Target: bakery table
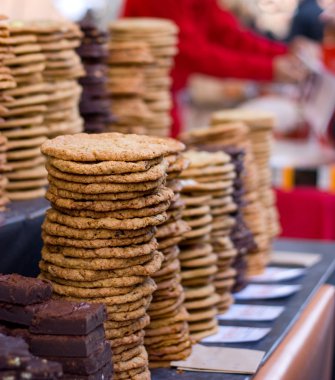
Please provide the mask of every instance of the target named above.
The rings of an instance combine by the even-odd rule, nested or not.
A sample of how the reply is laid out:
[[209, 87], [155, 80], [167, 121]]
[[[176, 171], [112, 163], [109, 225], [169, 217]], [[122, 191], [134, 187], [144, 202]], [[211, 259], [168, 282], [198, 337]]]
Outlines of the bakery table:
[[[308, 269], [306, 275], [296, 280], [284, 283], [302, 284], [301, 290], [291, 297], [274, 301], [253, 301], [243, 302], [248, 304], [279, 305], [286, 306], [284, 311], [275, 322], [266, 323], [244, 322], [219, 322], [224, 325], [229, 325], [259, 327], [271, 327], [270, 333], [259, 342], [247, 344], [232, 344], [227, 346], [238, 348], [246, 348], [265, 351], [265, 356], [258, 373], [253, 377], [242, 375], [208, 373], [182, 372], [166, 369], [156, 369], [152, 371], [154, 380], [174, 379], [187, 380], [196, 379], [217, 380], [247, 380], [252, 378], [256, 380], [297, 380], [301, 378], [305, 380], [316, 380], [314, 372], [308, 370], [307, 362], [318, 372], [317, 380], [328, 380], [332, 362], [331, 358], [334, 339], [333, 333], [334, 313], [334, 287], [324, 288], [325, 283], [335, 284], [335, 244], [297, 240], [280, 240], [274, 245], [280, 250], [317, 253], [321, 254], [321, 261]], [[38, 264], [42, 244], [41, 237], [41, 227], [48, 204], [43, 198], [27, 202], [13, 202], [7, 212], [1, 214], [0, 241], [1, 252], [0, 259], [0, 272], [7, 273], [16, 272], [21, 274], [33, 276], [38, 273]], [[285, 377], [279, 377], [278, 371], [285, 367]], [[305, 375], [301, 377], [296, 373], [305, 374], [307, 369], [309, 376]], [[311, 347], [312, 343], [312, 348], [304, 352], [304, 347]], [[289, 355], [284, 354], [289, 350]], [[295, 356], [292, 354], [295, 348]]]
[[0, 214], [0, 273], [11, 273], [15, 272], [28, 276], [36, 276], [38, 273], [38, 263], [42, 246], [41, 233], [41, 225], [43, 221], [45, 212], [49, 206], [47, 201], [43, 198], [33, 199], [34, 200], [12, 202], [8, 207], [7, 211]]
[[[227, 325], [257, 327], [271, 327], [270, 333], [257, 343], [231, 344], [222, 344], [222, 346], [238, 348], [244, 348], [265, 351], [265, 355], [257, 374], [251, 376], [232, 374], [193, 372], [183, 372], [167, 369], [153, 369], [152, 374], [152, 380], [174, 379], [189, 380], [205, 379], [210, 380], [282, 380], [286, 379], [295, 380], [329, 380], [332, 369], [332, 360], [334, 337], [334, 287], [325, 285], [328, 282], [333, 283], [332, 275], [335, 271], [335, 244], [305, 241], [282, 240], [275, 243], [275, 248], [282, 250], [309, 253], [321, 253], [321, 260], [308, 270], [304, 276], [296, 280], [281, 282], [281, 284], [302, 284], [300, 291], [290, 297], [273, 301], [246, 301], [242, 303], [251, 304], [284, 306], [286, 310], [273, 322], [220, 322], [221, 325]], [[320, 369], [317, 378], [312, 370], [303, 376], [309, 368], [306, 362], [313, 368]], [[285, 368], [286, 372], [283, 376], [278, 372], [278, 368]], [[297, 337], [298, 342], [293, 342], [288, 339]], [[315, 337], [320, 327], [320, 334]], [[315, 355], [316, 351], [323, 354]], [[293, 346], [297, 351], [295, 356]], [[293, 362], [287, 363], [290, 358]], [[305, 344], [310, 348], [306, 350]], [[309, 345], [313, 340], [313, 346]], [[280, 355], [282, 351], [285, 355]]]

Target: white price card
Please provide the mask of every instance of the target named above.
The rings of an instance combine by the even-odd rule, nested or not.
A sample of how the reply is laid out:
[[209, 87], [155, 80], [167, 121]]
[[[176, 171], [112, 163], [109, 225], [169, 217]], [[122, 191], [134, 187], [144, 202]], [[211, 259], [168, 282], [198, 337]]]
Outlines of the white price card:
[[218, 320], [228, 320], [251, 321], [272, 321], [276, 319], [283, 311], [285, 307], [279, 306], [267, 306], [249, 305], [235, 304], [230, 307], [228, 311], [223, 314], [217, 316]]
[[293, 268], [273, 267], [267, 267], [263, 273], [259, 275], [251, 276], [249, 278], [250, 281], [255, 282], [277, 282], [291, 280], [299, 277], [305, 274], [305, 269], [303, 268]]
[[251, 284], [241, 291], [234, 294], [234, 298], [237, 300], [248, 300], [275, 299], [280, 298], [287, 297], [297, 292], [301, 287], [301, 285], [262, 285], [254, 284], [256, 285]]
[[284, 264], [297, 265], [306, 267], [310, 267], [318, 263], [321, 259], [321, 255], [316, 253], [308, 253], [294, 252], [280, 251], [276, 251], [271, 254], [271, 263], [275, 264], [286, 265]]
[[266, 352], [253, 350], [225, 347], [206, 346], [199, 344], [197, 344], [192, 347], [192, 353], [186, 360], [171, 362], [172, 366], [188, 371], [228, 373], [243, 374], [254, 374], [257, 370]]
[[218, 332], [201, 340], [202, 343], [234, 343], [255, 342], [260, 340], [264, 337], [270, 332], [271, 328], [262, 328], [246, 327], [224, 326], [219, 326]]

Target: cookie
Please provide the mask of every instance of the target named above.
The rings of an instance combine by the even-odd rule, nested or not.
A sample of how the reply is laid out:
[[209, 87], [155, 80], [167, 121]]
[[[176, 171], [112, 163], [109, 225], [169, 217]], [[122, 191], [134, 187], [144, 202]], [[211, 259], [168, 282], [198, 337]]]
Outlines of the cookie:
[[72, 174], [85, 175], [105, 175], [120, 174], [141, 172], [145, 172], [152, 167], [161, 163], [162, 157], [157, 158], [145, 161], [138, 161], [134, 162], [124, 161], [104, 161], [96, 163], [87, 163], [68, 161], [52, 157], [49, 157], [48, 160], [51, 165], [63, 172]]
[[127, 184], [117, 183], [95, 183], [85, 184], [75, 183], [67, 181], [62, 180], [54, 177], [49, 174], [48, 177], [48, 181], [53, 185], [61, 189], [66, 190], [71, 192], [75, 192], [85, 194], [98, 194], [103, 193], [124, 192], [145, 191], [149, 190], [153, 190], [162, 185], [165, 181], [165, 177], [161, 177], [161, 178], [157, 180], [144, 182], [140, 183]]
[[[69, 191], [57, 188], [51, 184], [48, 189], [48, 193], [51, 193], [58, 198], [63, 198], [75, 200], [94, 201], [100, 200], [103, 201], [110, 201], [127, 200], [141, 197], [147, 195], [152, 194], [151, 190], [136, 192], [121, 192], [113, 193], [91, 194], [84, 194], [76, 192]], [[160, 189], [160, 187], [156, 190]]]
[[144, 264], [153, 259], [154, 254], [143, 255], [134, 258], [124, 259], [117, 259], [113, 258], [107, 259], [91, 259], [88, 263], [87, 260], [72, 258], [67, 258], [59, 254], [51, 253], [44, 247], [42, 251], [42, 257], [46, 262], [66, 268], [81, 269], [87, 269], [98, 270], [96, 269], [107, 270], [127, 268], [133, 266], [140, 265]]
[[167, 167], [167, 161], [162, 161], [162, 162], [148, 169], [147, 171], [127, 174], [96, 175], [80, 175], [64, 173], [47, 163], [46, 168], [51, 176], [58, 178], [65, 181], [73, 182], [82, 184], [97, 183], [137, 183], [144, 182], [153, 181], [157, 180], [161, 178], [165, 175]]
[[110, 218], [96, 219], [77, 217], [71, 217], [60, 213], [55, 210], [49, 209], [46, 214], [48, 219], [52, 222], [65, 225], [69, 227], [82, 229], [93, 228], [99, 228], [117, 230], [123, 229], [124, 230], [132, 230], [158, 225], [164, 222], [168, 216], [164, 213], [149, 217], [141, 218], [126, 219], [122, 220]]
[[59, 236], [55, 236], [47, 234], [46, 232], [42, 232], [42, 237], [45, 244], [60, 246], [66, 246], [71, 247], [92, 249], [108, 247], [121, 247], [130, 245], [134, 244], [138, 244], [150, 241], [154, 235], [154, 230], [145, 234], [128, 238], [127, 237], [123, 238], [99, 239], [92, 240], [82, 239], [76, 239]]
[[158, 245], [155, 239], [151, 239], [150, 241], [142, 244], [136, 245], [135, 244], [127, 247], [107, 247], [95, 249], [84, 249], [51, 245], [46, 245], [45, 248], [52, 253], [59, 253], [66, 257], [70, 257], [87, 259], [98, 258], [130, 258], [139, 256], [146, 255], [154, 251], [158, 246]]
[[59, 207], [52, 203], [53, 208], [64, 214], [71, 216], [78, 217], [90, 218], [95, 219], [109, 218], [113, 218], [121, 220], [126, 219], [130, 219], [146, 217], [154, 216], [160, 214], [164, 212], [168, 209], [170, 203], [168, 202], [162, 202], [158, 204], [148, 207], [137, 209], [130, 209], [120, 210], [105, 212], [99, 212], [87, 210], [67, 210], [69, 209]]
[[126, 135], [114, 133], [94, 135], [80, 134], [74, 136], [60, 136], [44, 143], [41, 149], [43, 153], [53, 157], [81, 162], [86, 161], [138, 161], [152, 159], [166, 155], [175, 151], [183, 151], [184, 145], [172, 139], [163, 139], [145, 136], [133, 135]]
[[143, 282], [143, 276], [133, 276], [118, 278], [119, 277], [113, 278], [106, 278], [101, 280], [91, 281], [77, 281], [65, 280], [58, 277], [55, 277], [46, 272], [42, 271], [43, 278], [62, 285], [67, 285], [73, 287], [89, 288], [110, 287], [117, 287], [132, 286], [137, 285]]
[[79, 269], [70, 269], [55, 265], [42, 260], [39, 265], [41, 269], [53, 275], [53, 276], [76, 281], [88, 280], [88, 281], [101, 279], [106, 278], [110, 278], [126, 276], [149, 276], [155, 273], [161, 266], [163, 259], [162, 253], [156, 252], [151, 260], [144, 264], [145, 265], [140, 265], [121, 269], [109, 270], [101, 270]]
[[104, 239], [117, 238], [115, 239], [124, 238], [130, 238], [139, 236], [144, 235], [148, 233], [154, 233], [153, 227], [148, 227], [143, 229], [126, 231], [119, 230], [97, 229], [87, 229], [81, 230], [74, 228], [72, 228], [55, 223], [51, 223], [47, 218], [42, 225], [42, 230], [46, 232], [48, 235], [65, 237], [68, 238], [81, 239], [85, 240], [90, 239]]

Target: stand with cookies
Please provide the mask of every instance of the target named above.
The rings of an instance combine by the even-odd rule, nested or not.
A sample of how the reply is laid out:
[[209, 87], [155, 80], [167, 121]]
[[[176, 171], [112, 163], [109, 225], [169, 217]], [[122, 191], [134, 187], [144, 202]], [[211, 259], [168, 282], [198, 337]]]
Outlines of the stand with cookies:
[[178, 28], [173, 22], [157, 19], [126, 19], [113, 22], [107, 31], [98, 30], [92, 19], [85, 18], [80, 25], [65, 21], [16, 21], [0, 16], [0, 212], [5, 218], [10, 209], [46, 197], [48, 208], [39, 227], [44, 246], [38, 254], [38, 279], [13, 272], [0, 275], [0, 379], [127, 379], [142, 380], [154, 378], [157, 368], [165, 368], [167, 378], [179, 377], [171, 370], [172, 362], [185, 360], [192, 354], [192, 346], [218, 333], [220, 329], [218, 315], [224, 315], [234, 303], [234, 292], [244, 290], [248, 276], [262, 274], [269, 261], [272, 240], [279, 232], [275, 202], [271, 187], [269, 165], [273, 119], [271, 115], [232, 110], [213, 113], [209, 127], [186, 131], [178, 140], [170, 138], [172, 98], [170, 93], [173, 58], [177, 54]]

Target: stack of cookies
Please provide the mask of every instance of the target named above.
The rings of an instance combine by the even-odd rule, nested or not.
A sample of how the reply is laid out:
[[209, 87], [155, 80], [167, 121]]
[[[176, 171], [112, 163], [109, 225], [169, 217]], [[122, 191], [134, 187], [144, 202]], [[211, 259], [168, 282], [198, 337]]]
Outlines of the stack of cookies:
[[50, 185], [47, 196], [52, 205], [52, 209], [48, 210], [43, 227], [43, 235], [44, 245], [40, 267], [45, 277], [52, 281], [55, 293], [60, 297], [76, 301], [83, 300], [107, 305], [108, 319], [105, 324], [106, 336], [111, 344], [114, 355], [114, 378], [119, 379], [140, 374], [144, 378], [149, 377], [147, 352], [144, 347], [144, 328], [150, 323], [147, 311], [157, 284], [150, 278], [161, 266], [164, 256], [157, 251], [158, 245], [155, 238], [156, 226], [165, 222], [168, 217], [166, 212], [174, 193], [164, 186], [166, 179], [167, 162], [164, 157], [174, 153], [182, 146], [179, 142], [146, 136], [107, 133], [96, 135], [81, 134], [72, 136], [60, 136], [43, 144], [42, 151], [47, 157], [47, 167]]
[[43, 157], [40, 151], [40, 146], [46, 139], [47, 129], [44, 123], [43, 113], [46, 109], [45, 105], [47, 100], [47, 87], [43, 80], [42, 74], [46, 64], [45, 56], [41, 53], [41, 49], [34, 34], [26, 31], [13, 22], [10, 26], [11, 37], [8, 39], [11, 46], [12, 57], [5, 59], [4, 63], [10, 68], [17, 84], [16, 88], [6, 90], [4, 94], [6, 98], [4, 104], [7, 109], [3, 116], [5, 121], [0, 125], [1, 132], [8, 138], [8, 161], [13, 171], [7, 174], [9, 181], [7, 188], [9, 198], [15, 200], [28, 199], [43, 196], [45, 192], [44, 187], [47, 183]]
[[216, 319], [217, 310], [216, 306], [220, 298], [215, 292], [214, 281], [214, 276], [217, 272], [217, 258], [210, 243], [211, 242], [212, 222], [213, 218], [209, 204], [213, 198], [211, 193], [214, 189], [206, 184], [195, 181], [194, 171], [197, 160], [197, 152], [186, 152], [185, 156], [190, 161], [190, 167], [181, 174], [183, 187], [182, 192], [182, 199], [185, 204], [185, 208], [183, 212], [183, 219], [189, 226], [191, 230], [185, 233], [181, 248], [180, 260], [182, 271], [182, 284], [184, 287], [186, 300], [185, 305], [189, 314], [189, 327], [192, 338], [197, 341], [216, 332], [218, 326]]
[[154, 59], [152, 63], [145, 68], [145, 90], [143, 97], [153, 116], [146, 124], [146, 133], [151, 135], [164, 136], [168, 136], [170, 132], [171, 121], [170, 112], [172, 105], [170, 90], [171, 84], [170, 72], [174, 62], [174, 57], [178, 51], [177, 46], [178, 40], [177, 36], [178, 32], [178, 28], [173, 22], [164, 19], [146, 18], [127, 18], [116, 21], [110, 25], [110, 29], [113, 43], [122, 43], [132, 41], [146, 43]]
[[275, 123], [275, 118], [273, 114], [265, 112], [246, 110], [239, 110], [238, 116], [249, 128], [249, 135], [255, 164], [257, 168], [258, 178], [258, 189], [259, 199], [266, 211], [266, 221], [270, 238], [276, 237], [280, 232], [280, 226], [278, 220], [278, 215], [275, 203], [275, 197], [272, 188], [272, 181], [270, 165], [270, 160], [272, 145], [272, 136]]
[[83, 122], [79, 114], [79, 107], [78, 107], [81, 91], [81, 87], [77, 84], [77, 79], [85, 74], [80, 59], [74, 50], [80, 45], [81, 31], [77, 25], [66, 21], [42, 21], [20, 22], [16, 22], [12, 24], [11, 32], [13, 36], [24, 35], [33, 35], [37, 41], [40, 50], [43, 54], [45, 61], [41, 72], [37, 74], [37, 64], [34, 71], [30, 71], [35, 75], [34, 83], [41, 81], [41, 73], [43, 78], [44, 82], [48, 84], [46, 98], [37, 103], [37, 98], [33, 104], [39, 104], [47, 102], [47, 108], [44, 115], [44, 124], [48, 129], [48, 136], [55, 136], [61, 134], [76, 133], [82, 131]]
[[[7, 164], [7, 141], [6, 137], [1, 134], [0, 135], [0, 212], [5, 211], [5, 206], [9, 203], [9, 199], [6, 193], [6, 188], [8, 183], [8, 179], [6, 178], [5, 174], [10, 168]], [[1, 121], [0, 124], [1, 126]]]
[[108, 79], [107, 86], [111, 104], [111, 109], [115, 119], [110, 129], [122, 133], [132, 133], [143, 134], [147, 133], [146, 125], [151, 118], [152, 114], [144, 101], [145, 85], [145, 78], [144, 73], [145, 67], [153, 62], [153, 58], [146, 43], [133, 41], [118, 42], [114, 42], [114, 33], [112, 39], [109, 43], [108, 70]]
[[62, 300], [51, 300], [52, 288], [49, 282], [40, 279], [24, 277], [16, 274], [0, 276], [0, 321], [5, 324], [0, 327], [7, 335], [20, 336], [28, 342], [30, 351], [35, 355], [63, 364], [64, 379], [71, 379], [83, 376], [87, 376], [93, 379], [101, 379], [102, 375], [110, 376], [112, 372], [111, 353], [110, 345], [106, 342], [103, 324], [106, 319], [106, 312], [103, 305], [95, 304], [69, 302]]
[[[230, 215], [236, 211], [237, 207], [232, 197], [234, 181], [236, 176], [235, 167], [231, 162], [230, 156], [222, 152], [211, 153], [204, 151], [189, 151], [185, 156], [190, 159], [190, 167], [182, 173], [182, 177], [186, 179], [194, 178], [198, 183], [203, 186], [211, 197], [207, 202], [200, 203], [209, 205], [209, 213], [212, 217], [211, 225], [212, 229], [210, 233], [209, 241], [212, 245], [213, 255], [217, 260], [216, 264], [218, 269], [214, 276], [214, 282], [216, 293], [221, 297], [216, 307], [221, 311], [226, 310], [232, 301], [231, 292], [236, 276], [236, 271], [230, 267], [231, 261], [226, 258], [233, 259], [236, 255], [236, 251], [229, 247], [223, 246], [221, 241], [229, 237], [235, 224], [235, 218]], [[196, 209], [192, 209], [185, 217], [189, 217], [195, 213]]]
[[[15, 87], [16, 84], [9, 68], [5, 65], [4, 60], [13, 56], [11, 50], [11, 45], [5, 42], [10, 42], [9, 35], [9, 29], [6, 20], [7, 20], [6, 16], [0, 15], [0, 36], [1, 46], [0, 48], [1, 52], [0, 63], [0, 116], [3, 116], [8, 110], [3, 105], [6, 98], [4, 94], [4, 90]], [[4, 174], [11, 168], [7, 164], [7, 159], [8, 141], [6, 137], [0, 132], [0, 212], [5, 210], [5, 205], [10, 201], [6, 193], [6, 188], [8, 181]], [[0, 122], [0, 130], [1, 132], [1, 124], [5, 123], [1, 117]]]
[[79, 25], [84, 35], [80, 47], [76, 50], [82, 60], [86, 75], [78, 80], [82, 86], [83, 90], [80, 103], [80, 112], [84, 120], [84, 127], [86, 132], [93, 133], [105, 132], [112, 119], [110, 111], [110, 105], [107, 90], [107, 68], [106, 61], [108, 53], [107, 48], [107, 32], [100, 30], [97, 26], [93, 16], [92, 11], [88, 11], [84, 18], [80, 21]]
[[245, 152], [244, 165], [244, 171], [242, 177], [244, 192], [243, 198], [244, 202], [242, 209], [243, 217], [247, 227], [253, 234], [257, 247], [247, 253], [248, 267], [250, 267], [253, 261], [253, 266], [257, 265], [262, 272], [266, 263], [264, 259], [267, 257], [266, 250], [268, 245], [267, 230], [265, 215], [265, 211], [259, 200], [257, 172], [253, 157], [249, 134], [249, 129], [246, 124], [239, 122], [228, 122], [225, 116], [226, 111], [220, 111], [212, 115], [210, 128], [203, 128], [191, 131], [183, 135], [182, 139], [191, 146], [204, 145], [224, 148], [231, 147], [241, 149]]
[[167, 187], [173, 191], [174, 195], [171, 204], [167, 211], [168, 217], [165, 223], [159, 226], [156, 235], [158, 242], [158, 249], [164, 255], [164, 259], [161, 269], [153, 275], [157, 288], [153, 295], [153, 299], [149, 307], [148, 312], [151, 321], [149, 326], [146, 329], [145, 344], [149, 355], [149, 362], [151, 367], [163, 367], [170, 366], [170, 361], [175, 360], [183, 360], [187, 358], [191, 351], [191, 343], [187, 321], [188, 315], [183, 304], [185, 297], [181, 281], [179, 255], [180, 251], [178, 245], [181, 241], [184, 233], [190, 230], [187, 224], [182, 221], [182, 211], [184, 206], [180, 196], [181, 187], [178, 176], [186, 166], [187, 162], [180, 152], [184, 149], [184, 145], [180, 143], [172, 154], [166, 157], [167, 161], [169, 162], [167, 182]]
[[271, 173], [269, 167], [269, 157], [271, 150], [271, 131], [274, 124], [274, 120], [273, 116], [266, 113], [257, 112], [257, 113], [245, 110], [226, 110], [215, 113], [212, 118], [212, 125], [230, 125], [231, 123], [242, 122], [248, 127], [246, 138], [247, 144], [245, 144], [246, 153], [245, 162], [245, 174], [243, 178], [245, 191], [244, 199], [246, 204], [243, 209], [244, 218], [247, 226], [253, 234], [257, 247], [247, 257], [249, 274], [257, 274], [262, 272], [269, 260], [269, 254], [271, 251], [271, 241], [274, 236], [279, 230], [276, 211], [273, 194], [271, 188]]
[[235, 224], [230, 235], [230, 241], [229, 245], [233, 244], [237, 252], [237, 255], [233, 263], [233, 267], [237, 271], [233, 291], [238, 291], [242, 289], [246, 286], [246, 271], [247, 267], [246, 258], [247, 254], [255, 249], [255, 245], [252, 233], [250, 231], [246, 226], [242, 213], [244, 202], [244, 187], [243, 183], [244, 163], [244, 159], [245, 155], [243, 150], [231, 147], [229, 148], [225, 148], [225, 152], [230, 155], [233, 165], [234, 163], [236, 176], [234, 183], [234, 191], [232, 195], [234, 202], [238, 207], [234, 215], [236, 223]]

